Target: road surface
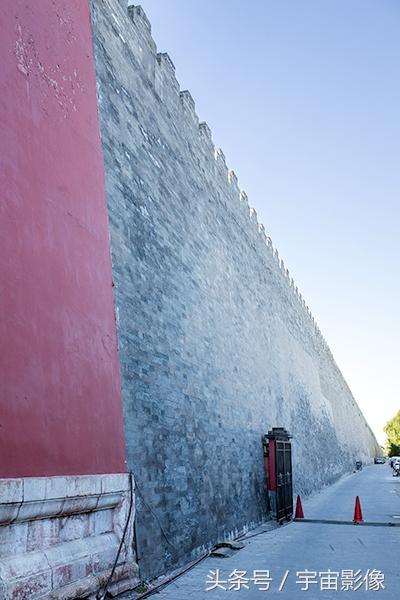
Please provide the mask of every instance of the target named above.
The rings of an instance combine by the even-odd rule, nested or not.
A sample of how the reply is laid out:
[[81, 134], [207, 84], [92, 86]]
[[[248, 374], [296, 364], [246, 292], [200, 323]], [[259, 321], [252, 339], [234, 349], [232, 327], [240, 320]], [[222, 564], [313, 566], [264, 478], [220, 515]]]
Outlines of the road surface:
[[[359, 526], [340, 524], [294, 522], [246, 540], [246, 547], [228, 558], [208, 558], [153, 596], [159, 600], [253, 600], [267, 599], [294, 600], [365, 599], [400, 600], [400, 527], [376, 526]], [[303, 503], [305, 518], [328, 519], [352, 521], [356, 494], [360, 496], [364, 521], [400, 523], [400, 477], [394, 478], [389, 465], [372, 465], [356, 473], [344, 477], [333, 485]]]

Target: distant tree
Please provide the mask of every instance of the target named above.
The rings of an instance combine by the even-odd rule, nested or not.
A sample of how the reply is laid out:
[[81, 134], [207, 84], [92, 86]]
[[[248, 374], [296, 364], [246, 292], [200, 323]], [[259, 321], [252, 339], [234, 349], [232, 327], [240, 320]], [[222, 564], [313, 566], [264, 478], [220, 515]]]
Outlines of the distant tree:
[[400, 455], [400, 409], [395, 416], [385, 424], [384, 430], [387, 436], [387, 447], [389, 456], [393, 456]]
[[388, 443], [387, 448], [387, 456], [391, 457], [396, 456], [400, 456], [400, 445], [395, 445], [391, 443]]

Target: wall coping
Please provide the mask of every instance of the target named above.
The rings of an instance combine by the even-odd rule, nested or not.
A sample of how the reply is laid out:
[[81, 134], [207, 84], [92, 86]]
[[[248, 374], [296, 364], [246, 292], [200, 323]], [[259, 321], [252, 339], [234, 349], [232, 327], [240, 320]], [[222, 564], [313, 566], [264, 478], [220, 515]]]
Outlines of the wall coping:
[[122, 502], [123, 496], [129, 488], [129, 476], [126, 472], [119, 474], [110, 474], [75, 476], [36, 477], [5, 479], [0, 479], [0, 521], [2, 525], [31, 520], [82, 513], [109, 508], [114, 508]]

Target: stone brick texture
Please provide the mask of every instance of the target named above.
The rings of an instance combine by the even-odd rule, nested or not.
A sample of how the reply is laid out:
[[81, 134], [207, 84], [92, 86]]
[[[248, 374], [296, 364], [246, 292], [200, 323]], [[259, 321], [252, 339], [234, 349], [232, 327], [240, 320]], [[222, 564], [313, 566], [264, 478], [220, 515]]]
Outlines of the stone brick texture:
[[128, 474], [104, 474], [79, 476], [0, 479], [0, 600], [37, 600], [41, 598], [64, 600], [72, 600], [78, 598], [97, 598], [97, 592], [107, 582], [114, 564], [125, 528], [126, 532], [117, 563], [117, 568], [110, 585], [110, 591], [125, 591], [135, 586], [138, 582], [133, 540], [134, 495], [130, 511], [130, 483]]
[[238, 189], [236, 176], [227, 169], [223, 152], [214, 148], [209, 128], [198, 120], [190, 92], [180, 90], [170, 58], [157, 52], [148, 20], [140, 7], [127, 7], [123, 0], [92, 0], [92, 12], [98, 95], [111, 235], [114, 288], [117, 313], [128, 463], [137, 481], [137, 543], [141, 578], [154, 577], [194, 558], [218, 540], [244, 531], [268, 518], [261, 436], [273, 426], [285, 426], [293, 435], [294, 484], [296, 493], [310, 494], [352, 469], [357, 458], [369, 462], [378, 445], [310, 312], [243, 192]]

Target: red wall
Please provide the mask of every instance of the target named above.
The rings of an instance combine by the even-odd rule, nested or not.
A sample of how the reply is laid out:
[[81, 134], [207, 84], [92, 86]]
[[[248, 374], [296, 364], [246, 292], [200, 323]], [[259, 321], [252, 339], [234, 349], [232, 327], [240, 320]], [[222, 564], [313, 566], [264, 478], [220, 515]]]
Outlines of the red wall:
[[102, 156], [99, 136], [94, 65], [88, 0], [2, 0], [0, 23], [0, 251], [0, 477], [122, 472], [126, 470], [118, 360]]

